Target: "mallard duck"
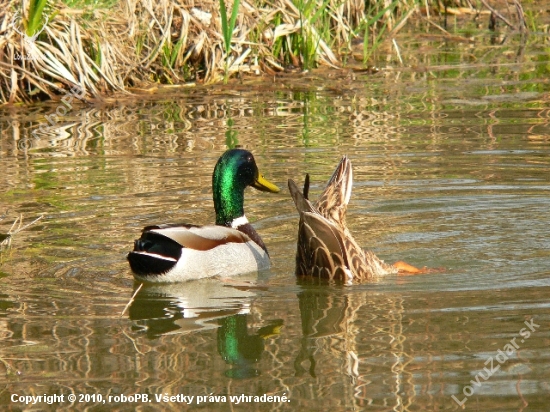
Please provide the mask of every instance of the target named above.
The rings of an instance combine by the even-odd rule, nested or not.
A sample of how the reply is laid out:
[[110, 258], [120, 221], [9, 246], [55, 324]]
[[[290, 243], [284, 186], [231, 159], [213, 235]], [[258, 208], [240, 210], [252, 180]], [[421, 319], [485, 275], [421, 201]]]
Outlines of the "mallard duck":
[[259, 172], [253, 156], [250, 152], [242, 149], [233, 149], [225, 152], [218, 161], [213, 172], [212, 181], [213, 198], [216, 217], [215, 225], [199, 226], [187, 224], [173, 225], [167, 224], [144, 227], [140, 238], [135, 241], [133, 251], [128, 254], [128, 261], [136, 279], [151, 282], [175, 282], [214, 276], [229, 276], [261, 270], [270, 267], [270, 259], [266, 246], [259, 235], [248, 221], [244, 213], [244, 191], [247, 186], [251, 186], [261, 191], [276, 193], [281, 189], [264, 178]]
[[306, 175], [303, 193], [299, 189], [294, 181], [289, 179], [288, 183], [290, 192], [300, 216], [296, 261], [296, 275], [301, 276], [309, 276], [343, 281], [366, 280], [392, 273], [403, 272], [414, 273], [421, 272], [417, 268], [401, 261], [391, 265], [378, 258], [372, 251], [363, 250], [355, 240], [346, 225], [345, 219], [346, 211], [351, 195], [353, 181], [351, 161], [344, 155], [318, 200], [314, 204], [308, 199], [309, 183], [309, 175]]

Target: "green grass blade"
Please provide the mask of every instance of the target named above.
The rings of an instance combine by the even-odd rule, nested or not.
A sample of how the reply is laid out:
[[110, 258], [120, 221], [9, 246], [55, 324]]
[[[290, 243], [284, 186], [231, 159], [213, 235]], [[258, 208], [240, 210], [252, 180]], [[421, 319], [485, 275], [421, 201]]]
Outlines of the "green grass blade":
[[378, 22], [384, 14], [388, 11], [393, 11], [398, 4], [398, 0], [394, 0], [393, 2], [383, 9], [378, 12], [377, 14], [367, 21], [367, 25], [371, 25], [374, 23]]
[[42, 21], [42, 16], [43, 12], [48, 0], [31, 0], [29, 6], [27, 27], [26, 34], [30, 37], [34, 35], [38, 30]]
[[224, 44], [226, 53], [229, 53], [231, 46], [231, 42], [232, 36], [235, 26], [240, 0], [234, 0], [231, 16], [229, 22], [227, 15], [227, 9], [224, 0], [220, 0], [220, 13], [221, 17], [222, 29], [224, 40]]
[[235, 27], [236, 20], [238, 12], [240, 0], [234, 0], [231, 18], [230, 24], [230, 28], [231, 32], [230, 31], [230, 36], [232, 36], [233, 31]]
[[330, 11], [327, 7], [329, 3], [332, 0], [325, 0], [322, 4], [314, 14], [309, 20], [311, 24], [313, 24], [318, 20], [320, 16], [324, 16], [326, 14]]
[[222, 32], [224, 39], [224, 44], [226, 52], [228, 52], [230, 45], [231, 38], [231, 34], [228, 33], [228, 28], [227, 11], [226, 7], [225, 2], [224, 0], [219, 0], [220, 2], [220, 12], [222, 28]]
[[174, 65], [180, 50], [183, 44], [183, 39], [179, 39], [172, 51], [170, 61], [170, 67], [174, 68]]

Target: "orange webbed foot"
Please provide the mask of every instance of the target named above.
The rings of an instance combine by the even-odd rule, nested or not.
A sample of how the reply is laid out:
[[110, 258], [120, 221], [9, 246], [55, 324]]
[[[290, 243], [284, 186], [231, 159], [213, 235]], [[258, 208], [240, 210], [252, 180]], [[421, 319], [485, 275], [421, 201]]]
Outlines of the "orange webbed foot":
[[393, 265], [397, 270], [398, 268], [398, 274], [402, 275], [413, 274], [418, 274], [422, 273], [422, 270], [403, 261], [398, 261], [393, 264]]
[[411, 275], [424, 274], [438, 272], [442, 272], [442, 269], [432, 269], [425, 266], [422, 268], [418, 268], [407, 263], [403, 261], [397, 261], [393, 265], [398, 271], [398, 275], [406, 276]]

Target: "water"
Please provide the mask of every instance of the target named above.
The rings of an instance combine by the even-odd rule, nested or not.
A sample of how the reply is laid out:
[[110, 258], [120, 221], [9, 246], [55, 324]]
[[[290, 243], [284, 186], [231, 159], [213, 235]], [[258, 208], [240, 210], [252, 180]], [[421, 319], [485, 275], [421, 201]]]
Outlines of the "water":
[[[12, 237], [12, 248], [1, 253], [0, 330], [0, 404], [13, 410], [27, 409], [18, 396], [64, 394], [63, 403], [34, 405], [34, 410], [165, 410], [195, 408], [206, 410], [457, 410], [460, 402], [467, 410], [500, 411], [546, 410], [550, 397], [550, 135], [547, 72], [534, 62], [515, 73], [505, 67], [487, 74], [479, 67], [469, 70], [384, 72], [374, 76], [350, 72], [326, 74], [220, 86], [166, 91], [159, 96], [120, 100], [106, 106], [76, 107], [58, 122], [62, 132], [32, 136], [31, 131], [58, 107], [49, 103], [27, 109], [5, 108], [0, 112], [0, 211], [7, 211], [0, 230], [4, 235], [20, 213], [26, 224], [42, 214], [43, 219]], [[144, 286], [130, 304], [135, 288], [125, 257], [143, 226], [161, 222], [210, 223], [214, 218], [210, 188], [213, 165], [229, 144], [240, 144], [254, 153], [262, 173], [285, 190], [276, 195], [247, 190], [245, 211], [270, 249], [272, 269], [225, 282], [215, 279], [171, 285]], [[319, 194], [343, 153], [353, 161], [355, 183], [347, 221], [358, 242], [388, 261], [405, 260], [414, 265], [445, 269], [441, 272], [417, 276], [391, 276], [376, 282], [352, 286], [310, 285], [295, 281], [294, 262], [297, 215], [285, 185], [288, 178], [302, 182], [306, 172], [312, 176], [312, 196]], [[147, 395], [152, 402], [126, 398], [135, 394]], [[265, 396], [279, 398], [240, 398], [240, 403], [229, 396]], [[156, 400], [155, 395], [196, 397]], [[77, 394], [75, 403], [68, 402], [68, 394]]]

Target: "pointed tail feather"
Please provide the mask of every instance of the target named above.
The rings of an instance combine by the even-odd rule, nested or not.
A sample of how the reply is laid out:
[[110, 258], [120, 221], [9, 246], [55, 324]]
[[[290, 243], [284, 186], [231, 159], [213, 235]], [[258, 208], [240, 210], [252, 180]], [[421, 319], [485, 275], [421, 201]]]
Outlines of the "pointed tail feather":
[[300, 214], [307, 212], [316, 213], [316, 211], [312, 204], [300, 191], [298, 187], [292, 179], [288, 179], [288, 184], [289, 190], [295, 204], [296, 208]]
[[351, 161], [344, 155], [328, 182], [323, 192], [315, 203], [314, 206], [319, 212], [324, 217], [331, 220], [336, 223], [344, 223], [347, 208], [351, 195], [353, 183], [353, 177]]

